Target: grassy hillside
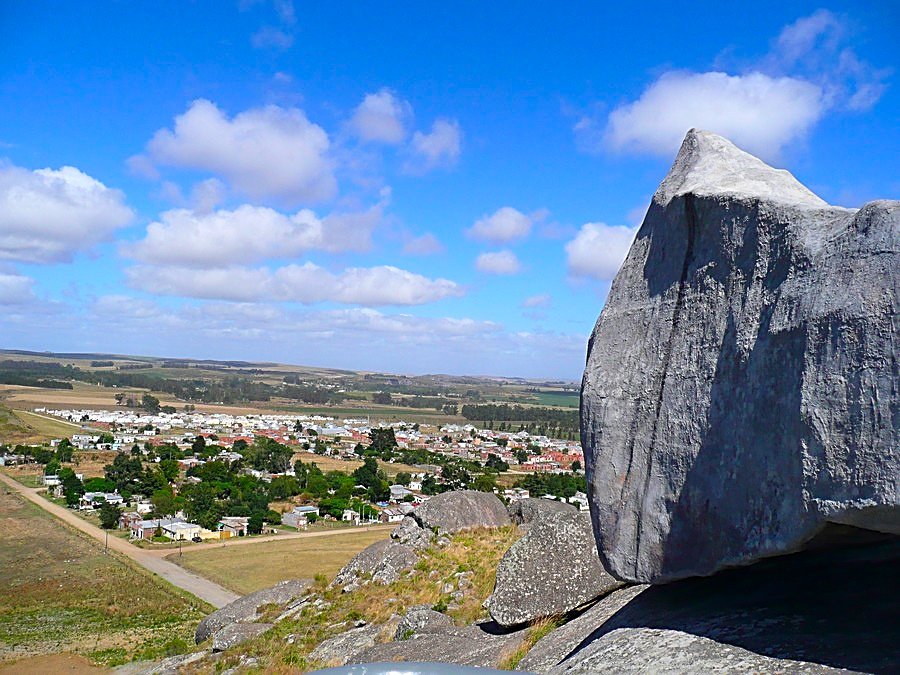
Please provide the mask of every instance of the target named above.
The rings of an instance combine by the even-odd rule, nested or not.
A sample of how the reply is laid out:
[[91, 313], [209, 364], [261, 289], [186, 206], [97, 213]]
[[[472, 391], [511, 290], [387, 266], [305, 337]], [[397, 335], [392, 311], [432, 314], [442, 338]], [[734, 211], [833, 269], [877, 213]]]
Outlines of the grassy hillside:
[[115, 555], [104, 554], [102, 546], [62, 524], [35, 505], [25, 501], [4, 487], [0, 487], [0, 663], [33, 655], [72, 652], [87, 656], [95, 662], [112, 665], [138, 658], [156, 658], [186, 650], [192, 645], [192, 635], [195, 625], [211, 608]]

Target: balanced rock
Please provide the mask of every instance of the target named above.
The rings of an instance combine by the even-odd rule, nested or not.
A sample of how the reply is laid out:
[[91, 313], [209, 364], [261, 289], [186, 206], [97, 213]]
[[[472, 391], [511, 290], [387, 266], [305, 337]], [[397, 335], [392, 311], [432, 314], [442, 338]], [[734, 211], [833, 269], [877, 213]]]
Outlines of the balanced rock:
[[270, 588], [260, 590], [241, 597], [202, 619], [195, 632], [195, 642], [200, 643], [212, 636], [228, 625], [256, 621], [258, 608], [268, 605], [285, 605], [304, 594], [309, 586], [309, 580], [298, 579], [281, 582]]
[[433, 497], [409, 514], [423, 529], [440, 534], [451, 534], [472, 528], [494, 528], [509, 525], [510, 519], [505, 506], [495, 494], [471, 490], [459, 490], [440, 494]]
[[606, 568], [621, 580], [662, 583], [801, 549], [831, 522], [889, 533], [900, 533], [897, 336], [900, 229], [900, 202], [875, 201], [856, 211], [827, 205], [786, 171], [773, 169], [715, 134], [692, 130], [686, 137], [671, 170], [658, 189], [590, 339], [582, 390], [582, 435], [597, 543]]
[[498, 564], [494, 591], [487, 601], [486, 606], [492, 618], [500, 625], [509, 627], [547, 617], [565, 614], [623, 585], [605, 571], [599, 559], [589, 518], [573, 508], [543, 516], [532, 522], [526, 534], [511, 546]]
[[574, 506], [560, 501], [542, 498], [527, 498], [511, 502], [508, 507], [509, 516], [514, 524], [527, 526], [533, 522], [549, 515], [561, 512], [572, 512], [576, 511]]
[[402, 571], [411, 567], [416, 563], [417, 557], [413, 549], [389, 539], [385, 539], [372, 544], [352, 558], [339, 572], [332, 583], [333, 586], [344, 586], [357, 581], [362, 577], [370, 578], [374, 583], [383, 584], [389, 584], [398, 580]]

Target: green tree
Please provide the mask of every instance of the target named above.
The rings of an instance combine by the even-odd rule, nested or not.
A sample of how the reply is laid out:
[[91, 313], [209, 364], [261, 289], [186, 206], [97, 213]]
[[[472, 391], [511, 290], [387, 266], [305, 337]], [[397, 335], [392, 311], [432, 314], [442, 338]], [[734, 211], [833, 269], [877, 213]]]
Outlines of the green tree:
[[400, 472], [395, 476], [396, 484], [405, 486], [409, 486], [411, 482], [412, 478], [410, 473], [406, 472]]
[[191, 448], [192, 452], [196, 455], [202, 455], [205, 453], [206, 445], [206, 439], [201, 435], [197, 435], [192, 443]]
[[64, 437], [57, 446], [56, 451], [56, 459], [62, 463], [67, 463], [72, 461], [74, 452], [74, 448], [69, 439]]
[[574, 460], [571, 465], [571, 470], [574, 472], [581, 471], [582, 467], [580, 460]]
[[151, 502], [157, 516], [163, 517], [172, 515], [177, 511], [176, 500], [175, 496], [171, 488], [164, 488], [155, 491], [151, 497]]
[[104, 502], [100, 508], [99, 514], [100, 524], [103, 529], [114, 529], [118, 527], [119, 519], [121, 515], [121, 509], [115, 505]]
[[159, 462], [159, 468], [162, 474], [165, 478], [167, 482], [172, 482], [179, 476], [179, 465], [177, 461], [173, 459], [164, 459]]
[[158, 398], [148, 393], [142, 395], [141, 404], [141, 408], [147, 412], [152, 413], [157, 413], [160, 409], [160, 402]]

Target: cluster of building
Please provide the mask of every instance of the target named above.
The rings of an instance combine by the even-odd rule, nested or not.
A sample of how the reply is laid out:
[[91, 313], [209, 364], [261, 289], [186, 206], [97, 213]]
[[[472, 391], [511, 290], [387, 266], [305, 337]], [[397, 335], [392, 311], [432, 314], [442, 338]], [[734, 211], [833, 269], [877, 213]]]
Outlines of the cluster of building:
[[[187, 449], [198, 435], [226, 447], [241, 439], [251, 444], [255, 436], [266, 436], [288, 446], [313, 449], [317, 443], [326, 445], [325, 454], [350, 457], [357, 443], [368, 444], [371, 425], [367, 419], [338, 419], [315, 415], [262, 414], [252, 415], [194, 412], [149, 414], [133, 410], [60, 410], [37, 408], [37, 412], [105, 431], [113, 437], [108, 447], [114, 450], [127, 449], [133, 445], [171, 443]], [[583, 452], [578, 442], [551, 438], [522, 431], [498, 431], [478, 428], [471, 424], [425, 425], [396, 422], [392, 425], [399, 448], [422, 449], [471, 461], [483, 462], [493, 455], [525, 472], [557, 472], [570, 471], [574, 462], [583, 467]], [[79, 449], [96, 448], [103, 438], [94, 431], [72, 435], [70, 441]]]

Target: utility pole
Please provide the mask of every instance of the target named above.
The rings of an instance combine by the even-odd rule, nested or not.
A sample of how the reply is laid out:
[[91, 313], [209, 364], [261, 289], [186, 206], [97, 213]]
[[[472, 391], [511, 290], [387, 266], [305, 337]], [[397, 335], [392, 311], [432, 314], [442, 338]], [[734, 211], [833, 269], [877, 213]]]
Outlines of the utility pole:
[[105, 543], [104, 554], [108, 554], [108, 542], [109, 530], [105, 530]]

